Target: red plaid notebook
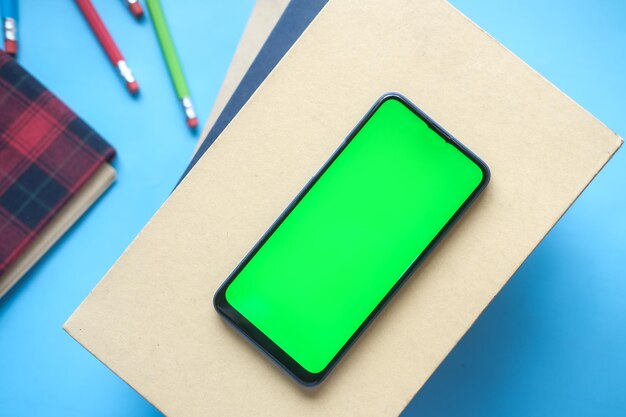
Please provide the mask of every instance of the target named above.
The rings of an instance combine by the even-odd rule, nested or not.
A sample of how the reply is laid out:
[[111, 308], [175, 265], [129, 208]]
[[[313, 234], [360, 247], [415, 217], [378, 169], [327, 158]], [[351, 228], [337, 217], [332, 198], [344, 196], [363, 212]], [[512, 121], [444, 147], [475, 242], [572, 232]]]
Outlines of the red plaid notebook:
[[[114, 179], [114, 172], [108, 163], [114, 156], [115, 150], [91, 128], [7, 54], [0, 50], [0, 297], [14, 283], [107, 187]], [[72, 203], [77, 196], [82, 201]]]

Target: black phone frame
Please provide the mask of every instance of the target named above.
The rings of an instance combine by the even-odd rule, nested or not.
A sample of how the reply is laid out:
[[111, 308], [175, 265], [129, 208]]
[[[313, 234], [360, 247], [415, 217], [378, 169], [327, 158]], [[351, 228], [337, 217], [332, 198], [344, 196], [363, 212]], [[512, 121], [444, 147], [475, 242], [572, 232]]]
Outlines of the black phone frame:
[[[305, 386], [315, 386], [322, 382], [359, 337], [373, 321], [400, 288], [422, 263], [489, 183], [491, 176], [488, 166], [477, 156], [405, 97], [398, 93], [388, 93], [380, 97], [318, 172], [309, 181], [239, 264], [215, 293], [213, 304], [218, 313], [299, 383]], [[243, 269], [326, 171], [384, 102], [391, 99], [399, 101], [409, 109], [441, 137], [460, 151], [481, 168], [483, 177], [480, 183], [450, 219], [395, 284], [323, 370], [317, 373], [312, 373], [306, 370], [259, 329], [227, 302], [225, 294], [228, 287]]]

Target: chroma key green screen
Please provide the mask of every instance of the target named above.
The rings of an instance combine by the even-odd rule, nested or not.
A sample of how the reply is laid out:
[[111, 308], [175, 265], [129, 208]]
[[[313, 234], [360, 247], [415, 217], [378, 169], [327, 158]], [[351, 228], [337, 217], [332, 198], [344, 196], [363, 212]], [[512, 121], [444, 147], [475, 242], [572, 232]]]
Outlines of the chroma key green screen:
[[261, 347], [304, 383], [315, 383], [347, 344], [363, 326], [426, 249], [467, 202], [479, 192], [488, 180], [488, 170], [480, 160], [442, 132], [438, 133], [427, 118], [400, 96], [384, 96], [351, 137], [304, 190], [242, 263], [221, 289], [223, 309], [216, 300], [216, 306]]

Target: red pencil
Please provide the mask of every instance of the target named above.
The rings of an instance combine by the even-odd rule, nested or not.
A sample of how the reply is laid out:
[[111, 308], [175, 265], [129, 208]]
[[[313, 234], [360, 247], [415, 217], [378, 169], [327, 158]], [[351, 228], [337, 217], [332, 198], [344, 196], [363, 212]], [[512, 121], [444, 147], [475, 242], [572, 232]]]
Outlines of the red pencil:
[[124, 80], [129, 91], [134, 94], [138, 92], [139, 88], [138, 84], [133, 75], [124, 58], [104, 24], [90, 0], [75, 0], [77, 4], [100, 43], [108, 57], [114, 66], [118, 69], [120, 74]]
[[125, 0], [126, 3], [131, 12], [135, 18], [139, 19], [143, 17], [143, 9], [141, 5], [138, 0]]

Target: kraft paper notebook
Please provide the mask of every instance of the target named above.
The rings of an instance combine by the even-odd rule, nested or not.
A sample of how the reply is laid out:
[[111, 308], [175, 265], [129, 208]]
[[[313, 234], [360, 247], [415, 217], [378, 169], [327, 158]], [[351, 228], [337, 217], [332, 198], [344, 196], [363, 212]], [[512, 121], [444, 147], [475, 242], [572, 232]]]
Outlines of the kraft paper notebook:
[[[329, 2], [96, 288], [66, 323], [67, 332], [168, 416], [389, 416], [398, 415], [507, 281], [619, 147], [620, 138], [446, 2], [402, 0], [343, 0]], [[297, 385], [217, 316], [211, 302], [215, 291], [309, 179], [319, 169], [379, 96], [388, 91], [401, 92], [491, 166], [491, 183], [473, 207], [396, 296], [319, 389], [307, 390]]]

